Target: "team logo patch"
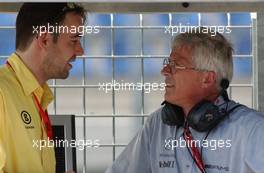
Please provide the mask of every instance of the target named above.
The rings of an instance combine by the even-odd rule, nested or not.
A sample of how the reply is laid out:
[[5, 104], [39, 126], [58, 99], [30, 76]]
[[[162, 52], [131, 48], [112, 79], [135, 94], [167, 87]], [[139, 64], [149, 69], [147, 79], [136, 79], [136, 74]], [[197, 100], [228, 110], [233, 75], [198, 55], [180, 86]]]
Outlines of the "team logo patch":
[[31, 118], [30, 114], [26, 111], [22, 111], [21, 114], [22, 121], [26, 124], [30, 124], [31, 122]]

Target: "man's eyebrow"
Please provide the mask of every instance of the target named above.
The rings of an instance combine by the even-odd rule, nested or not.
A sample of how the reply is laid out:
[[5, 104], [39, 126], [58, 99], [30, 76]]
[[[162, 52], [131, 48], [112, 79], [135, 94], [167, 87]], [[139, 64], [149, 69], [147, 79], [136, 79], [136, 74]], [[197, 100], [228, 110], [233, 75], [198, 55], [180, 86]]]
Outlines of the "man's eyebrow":
[[180, 55], [181, 58], [177, 58], [177, 59], [173, 57], [169, 59], [172, 61], [174, 61], [175, 64], [180, 66], [184, 66], [183, 63], [184, 65], [184, 60], [182, 60], [182, 55], [181, 57]]
[[173, 61], [176, 65], [180, 65], [179, 62], [179, 60], [174, 58], [169, 58], [169, 61]]

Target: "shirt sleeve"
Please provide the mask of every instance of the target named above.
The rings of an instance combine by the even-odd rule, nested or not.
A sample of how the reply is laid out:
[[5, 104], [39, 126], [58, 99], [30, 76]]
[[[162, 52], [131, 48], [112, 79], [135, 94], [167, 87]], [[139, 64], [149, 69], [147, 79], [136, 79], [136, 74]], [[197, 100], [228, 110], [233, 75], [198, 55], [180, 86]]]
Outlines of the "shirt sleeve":
[[150, 160], [150, 151], [149, 153], [150, 146], [149, 148], [150, 140], [149, 129], [150, 123], [148, 120], [143, 127], [139, 132], [128, 145], [116, 160], [115, 160], [113, 164], [110, 168], [109, 167], [105, 173], [138, 173], [142, 172], [147, 173], [151, 173]]
[[3, 169], [5, 165], [6, 157], [4, 149], [2, 143], [2, 132], [3, 134], [2, 129], [1, 127], [4, 125], [2, 124], [4, 113], [4, 109], [3, 98], [1, 94], [1, 91], [0, 93], [0, 173], [3, 173]]
[[245, 158], [246, 166], [248, 170], [248, 172], [261, 173], [263, 173], [264, 171], [264, 148], [263, 150], [264, 144], [264, 133], [263, 135], [264, 129], [264, 119], [263, 121], [259, 121], [255, 126], [250, 133], [247, 143], [246, 148]]

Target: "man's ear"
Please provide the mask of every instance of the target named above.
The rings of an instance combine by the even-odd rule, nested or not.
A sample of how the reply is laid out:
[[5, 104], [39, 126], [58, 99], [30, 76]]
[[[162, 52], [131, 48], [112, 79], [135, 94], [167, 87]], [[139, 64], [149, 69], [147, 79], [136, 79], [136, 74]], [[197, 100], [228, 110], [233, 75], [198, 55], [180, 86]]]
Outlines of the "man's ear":
[[52, 41], [52, 35], [48, 33], [41, 33], [43, 34], [39, 34], [36, 39], [37, 41], [38, 46], [42, 49], [46, 49], [50, 41]]
[[209, 72], [204, 72], [203, 76], [202, 77], [202, 88], [209, 88], [214, 85], [216, 84], [216, 73], [212, 71], [207, 71]]

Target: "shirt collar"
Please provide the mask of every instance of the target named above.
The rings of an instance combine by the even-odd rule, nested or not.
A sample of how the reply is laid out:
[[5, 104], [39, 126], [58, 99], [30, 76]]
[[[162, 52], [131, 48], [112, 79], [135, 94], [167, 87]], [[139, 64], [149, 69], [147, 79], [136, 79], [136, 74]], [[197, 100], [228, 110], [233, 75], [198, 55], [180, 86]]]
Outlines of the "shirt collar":
[[11, 65], [14, 72], [20, 84], [21, 85], [26, 96], [28, 96], [34, 93], [38, 99], [43, 108], [46, 109], [47, 107], [53, 99], [53, 95], [52, 92], [46, 83], [41, 87], [36, 78], [33, 74], [18, 56], [14, 52], [8, 59], [9, 64]]

